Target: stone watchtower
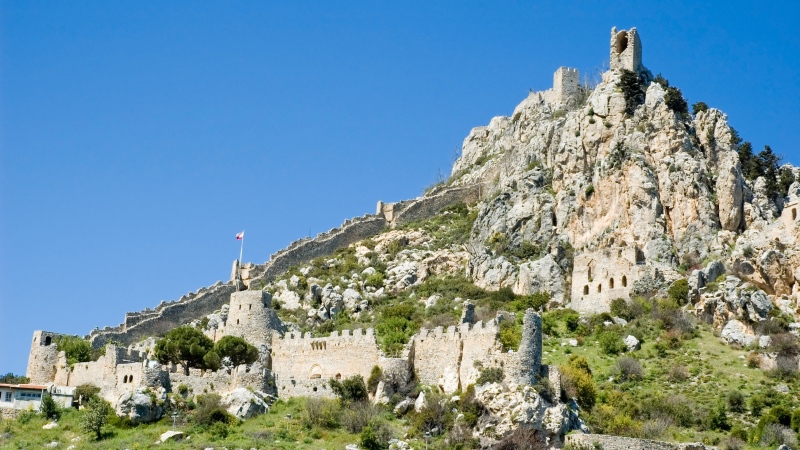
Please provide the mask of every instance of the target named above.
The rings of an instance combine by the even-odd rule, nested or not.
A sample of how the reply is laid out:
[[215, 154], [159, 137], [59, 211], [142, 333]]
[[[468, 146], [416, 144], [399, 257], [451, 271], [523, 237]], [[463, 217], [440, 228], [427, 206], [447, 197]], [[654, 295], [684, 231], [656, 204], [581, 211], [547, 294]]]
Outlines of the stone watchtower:
[[271, 307], [271, 294], [265, 291], [257, 290], [248, 290], [232, 293], [230, 299], [230, 306], [224, 334], [243, 338], [251, 344], [257, 346], [270, 344], [272, 332], [280, 329], [280, 321], [275, 312]]
[[56, 341], [60, 334], [38, 330], [34, 332], [28, 362], [26, 374], [32, 384], [43, 384], [53, 382], [56, 374], [59, 350]]
[[579, 79], [579, 73], [577, 69], [565, 67], [562, 66], [554, 73], [553, 90], [556, 97], [561, 102], [566, 103], [578, 96], [580, 88]]
[[610, 66], [611, 70], [621, 70], [626, 69], [640, 74], [645, 71], [642, 62], [642, 44], [635, 27], [625, 30], [617, 31], [614, 26], [611, 31], [610, 60]]
[[519, 383], [533, 385], [537, 383], [541, 373], [542, 349], [542, 320], [540, 315], [532, 308], [528, 308], [525, 312], [523, 320], [522, 336], [518, 352], [519, 362]]

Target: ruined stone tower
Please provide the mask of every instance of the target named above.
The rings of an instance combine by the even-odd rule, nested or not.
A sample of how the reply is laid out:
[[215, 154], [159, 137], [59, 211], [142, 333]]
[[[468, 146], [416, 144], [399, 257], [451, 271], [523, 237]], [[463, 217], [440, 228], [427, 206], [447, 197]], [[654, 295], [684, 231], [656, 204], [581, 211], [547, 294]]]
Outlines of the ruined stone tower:
[[522, 336], [518, 352], [519, 362], [519, 383], [532, 385], [537, 383], [539, 377], [541, 372], [542, 348], [542, 320], [540, 315], [532, 308], [528, 308], [525, 312], [523, 320]]
[[59, 349], [55, 342], [57, 337], [61, 336], [60, 334], [38, 330], [33, 333], [33, 338], [30, 351], [26, 375], [30, 379], [30, 383], [36, 384], [40, 384], [52, 382], [56, 374]]
[[280, 322], [275, 312], [271, 307], [271, 294], [265, 291], [257, 290], [249, 290], [232, 293], [230, 297], [230, 306], [224, 334], [240, 337], [254, 345], [270, 344], [272, 332], [280, 328]]
[[579, 73], [577, 69], [565, 67], [561, 66], [554, 74], [553, 89], [555, 94], [560, 101], [566, 103], [570, 100], [578, 96], [579, 92]]
[[641, 42], [635, 27], [625, 30], [617, 31], [614, 26], [611, 31], [610, 60], [610, 68], [613, 70], [621, 70], [626, 69], [637, 73], [641, 73], [645, 70], [642, 64], [642, 47]]

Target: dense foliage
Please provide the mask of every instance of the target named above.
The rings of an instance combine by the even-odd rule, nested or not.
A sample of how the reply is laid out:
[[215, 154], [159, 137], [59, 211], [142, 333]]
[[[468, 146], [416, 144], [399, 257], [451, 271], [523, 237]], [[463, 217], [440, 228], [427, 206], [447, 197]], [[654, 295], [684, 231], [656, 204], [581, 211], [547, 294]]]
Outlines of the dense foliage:
[[213, 347], [213, 342], [198, 329], [191, 326], [182, 326], [169, 331], [162, 339], [157, 342], [155, 349], [155, 355], [162, 364], [172, 363], [181, 364], [184, 369], [184, 373], [188, 376], [190, 367], [202, 368], [206, 367], [204, 359], [209, 352]]

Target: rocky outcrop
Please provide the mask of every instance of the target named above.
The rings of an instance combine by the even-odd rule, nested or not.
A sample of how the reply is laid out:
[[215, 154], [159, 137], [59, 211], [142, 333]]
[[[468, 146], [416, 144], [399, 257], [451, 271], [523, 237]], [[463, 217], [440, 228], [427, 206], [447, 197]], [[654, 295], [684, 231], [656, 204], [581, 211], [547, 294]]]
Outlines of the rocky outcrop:
[[133, 424], [153, 422], [160, 419], [164, 412], [163, 405], [166, 399], [166, 392], [163, 388], [159, 388], [152, 390], [149, 388], [137, 388], [130, 392], [125, 393], [115, 402], [117, 415], [129, 417]]
[[221, 399], [221, 402], [226, 408], [229, 413], [241, 419], [246, 419], [264, 413], [269, 409], [269, 404], [264, 400], [268, 397], [265, 393], [244, 388], [237, 388], [224, 394]]

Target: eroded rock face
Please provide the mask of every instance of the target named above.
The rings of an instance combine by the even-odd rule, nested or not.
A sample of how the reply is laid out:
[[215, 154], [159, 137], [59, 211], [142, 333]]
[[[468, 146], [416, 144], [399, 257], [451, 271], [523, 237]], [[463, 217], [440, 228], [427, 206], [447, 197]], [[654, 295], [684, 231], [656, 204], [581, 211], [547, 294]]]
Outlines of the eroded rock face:
[[237, 388], [222, 395], [221, 402], [226, 408], [229, 413], [241, 419], [246, 419], [265, 412], [270, 408], [265, 400], [266, 394], [256, 391], [252, 391], [245, 388]]
[[585, 425], [575, 412], [565, 404], [551, 404], [537, 394], [531, 386], [518, 387], [514, 386], [505, 387], [497, 382], [476, 387], [476, 398], [486, 407], [487, 413], [480, 418], [475, 433], [477, 437], [484, 436], [489, 429], [496, 435], [500, 436], [518, 427], [527, 427], [540, 431], [550, 445], [558, 445], [566, 433], [573, 430], [581, 430], [588, 431]]
[[148, 423], [158, 420], [162, 417], [164, 410], [162, 406], [166, 398], [166, 392], [163, 388], [155, 390], [147, 388], [136, 388], [131, 392], [127, 392], [121, 395], [115, 403], [117, 415], [129, 417], [132, 423]]

